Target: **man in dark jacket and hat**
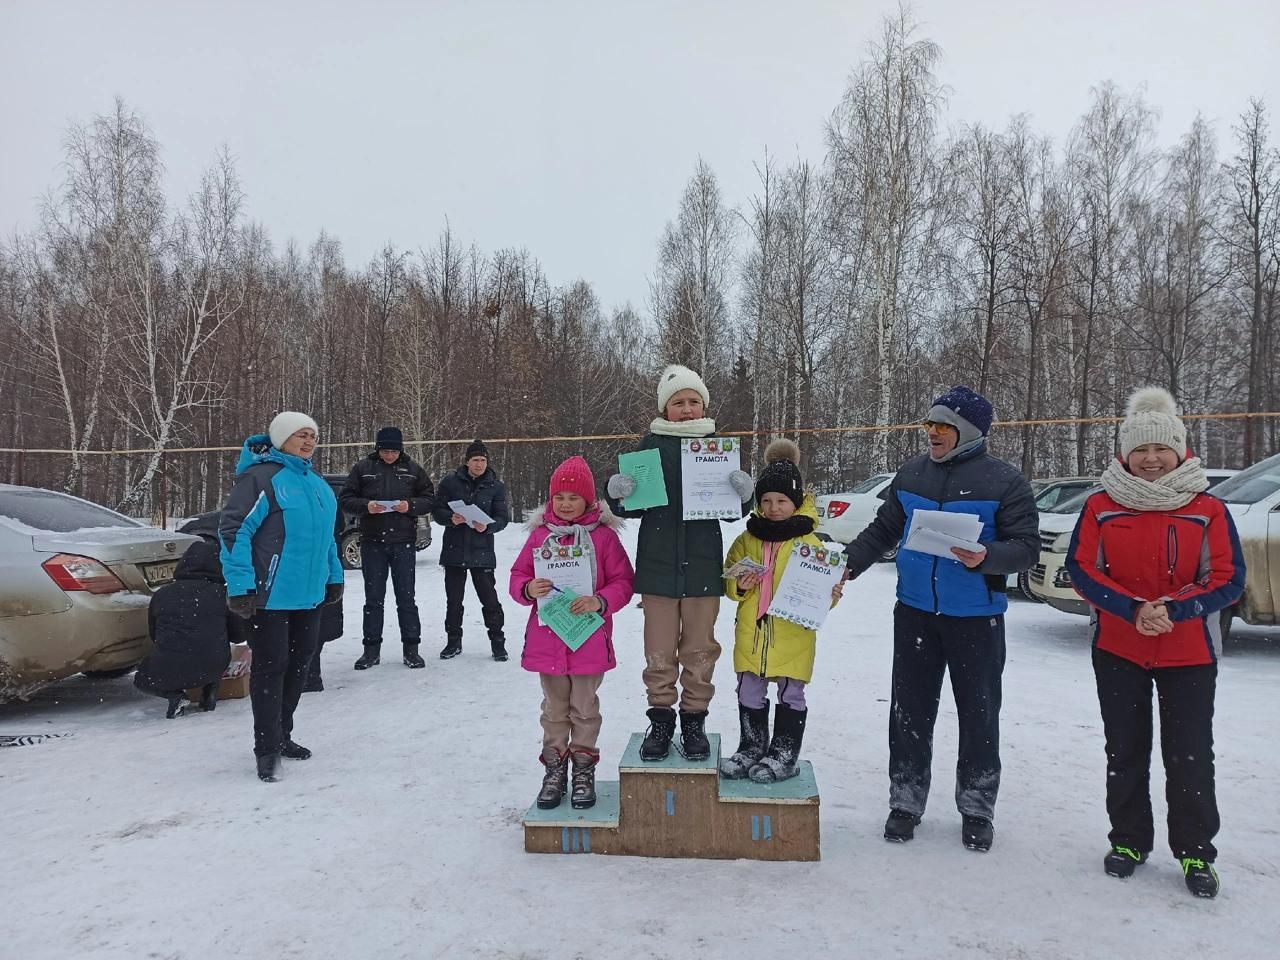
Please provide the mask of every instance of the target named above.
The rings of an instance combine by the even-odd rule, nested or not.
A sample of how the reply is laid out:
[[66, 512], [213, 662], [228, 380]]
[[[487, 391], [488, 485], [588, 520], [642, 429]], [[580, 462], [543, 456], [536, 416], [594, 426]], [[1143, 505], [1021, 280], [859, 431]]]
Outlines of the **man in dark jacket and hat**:
[[[495, 586], [496, 555], [493, 536], [509, 523], [510, 511], [506, 487], [489, 465], [488, 450], [483, 441], [475, 440], [466, 449], [463, 465], [441, 480], [433, 514], [435, 520], [445, 528], [440, 563], [445, 571], [446, 601], [446, 645], [440, 653], [441, 659], [449, 659], [461, 653], [464, 592], [468, 569], [482, 607], [483, 617], [490, 640], [493, 660], [501, 662], [508, 659], [504, 634], [504, 614]], [[477, 507], [494, 522], [487, 524], [468, 521], [449, 505], [456, 500]]]
[[[1004, 624], [1006, 576], [1028, 569], [1039, 555], [1038, 518], [1030, 485], [1016, 468], [989, 455], [985, 447], [994, 412], [986, 398], [966, 387], [957, 385], [935, 400], [924, 421], [929, 451], [902, 464], [874, 521], [847, 547], [849, 579], [859, 576], [890, 548], [899, 547], [890, 715], [890, 813], [883, 832], [887, 841], [908, 842], [922, 817], [929, 792], [933, 735], [944, 674], [949, 671], [960, 726], [955, 798], [962, 820], [962, 843], [971, 850], [987, 851], [993, 840], [993, 815], [1000, 780], [999, 719], [1002, 673], [1005, 660]], [[946, 558], [904, 547], [915, 513], [922, 510], [975, 515], [980, 519], [979, 550], [951, 547]]]
[[433, 501], [433, 484], [425, 470], [405, 453], [401, 429], [388, 425], [377, 432], [374, 451], [354, 465], [338, 497], [343, 511], [361, 518], [361, 567], [366, 588], [363, 622], [363, 653], [353, 666], [358, 671], [380, 664], [387, 577], [390, 573], [395, 595], [404, 664], [412, 669], [426, 666], [419, 653], [421, 626], [415, 598], [415, 567], [416, 517], [429, 515]]
[[202, 688], [201, 707], [205, 710], [214, 710], [219, 682], [229, 662], [228, 621], [232, 618], [226, 608], [226, 592], [217, 545], [201, 540], [192, 544], [178, 561], [173, 581], [157, 590], [149, 605], [149, 630], [153, 644], [152, 651], [139, 666], [133, 681], [137, 689], [168, 699], [167, 718], [182, 716], [186, 689]]

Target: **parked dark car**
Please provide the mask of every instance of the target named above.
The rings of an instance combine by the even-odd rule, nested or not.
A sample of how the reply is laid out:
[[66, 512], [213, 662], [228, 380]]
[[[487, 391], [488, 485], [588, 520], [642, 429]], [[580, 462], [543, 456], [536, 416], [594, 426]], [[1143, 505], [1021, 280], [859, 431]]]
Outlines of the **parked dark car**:
[[[340, 530], [337, 535], [340, 561], [344, 569], [359, 569], [361, 565], [359, 518], [339, 509]], [[417, 517], [417, 538], [415, 542], [415, 550], [420, 552], [428, 548], [432, 542], [432, 531], [429, 516]], [[325, 475], [326, 480], [334, 491], [335, 497], [339, 495], [348, 475]]]

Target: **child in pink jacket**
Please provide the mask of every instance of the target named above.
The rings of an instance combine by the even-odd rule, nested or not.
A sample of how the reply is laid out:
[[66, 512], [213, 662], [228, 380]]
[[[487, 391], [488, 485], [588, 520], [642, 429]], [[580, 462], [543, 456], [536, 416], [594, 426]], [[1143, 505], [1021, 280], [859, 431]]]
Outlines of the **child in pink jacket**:
[[[612, 637], [612, 614], [626, 606], [633, 594], [634, 569], [614, 529], [621, 523], [596, 495], [593, 473], [584, 459], [576, 455], [561, 463], [551, 475], [549, 502], [529, 518], [530, 534], [510, 573], [510, 594], [519, 602], [532, 607], [525, 633], [522, 667], [539, 674], [544, 696], [542, 707], [543, 748], [540, 758], [546, 770], [536, 806], [545, 809], [558, 807], [565, 792], [570, 760], [573, 766], [572, 807], [579, 809], [592, 807], [596, 801], [594, 771], [599, 759], [597, 741], [602, 721], [597, 693], [606, 672], [616, 666]], [[575, 599], [569, 610], [576, 615], [596, 611], [605, 621], [575, 652], [552, 630], [540, 622], [536, 602], [556, 589], [552, 580], [535, 576], [534, 552], [562, 549], [583, 561], [591, 572], [592, 591]]]

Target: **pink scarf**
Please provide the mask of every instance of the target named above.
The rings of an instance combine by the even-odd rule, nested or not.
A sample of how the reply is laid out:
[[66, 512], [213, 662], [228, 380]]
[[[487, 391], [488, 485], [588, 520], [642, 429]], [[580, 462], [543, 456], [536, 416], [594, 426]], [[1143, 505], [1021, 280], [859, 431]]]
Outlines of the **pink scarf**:
[[762, 561], [766, 568], [758, 588], [757, 621], [765, 616], [772, 600], [774, 587], [773, 580], [774, 565], [780, 546], [778, 542], [762, 541]]

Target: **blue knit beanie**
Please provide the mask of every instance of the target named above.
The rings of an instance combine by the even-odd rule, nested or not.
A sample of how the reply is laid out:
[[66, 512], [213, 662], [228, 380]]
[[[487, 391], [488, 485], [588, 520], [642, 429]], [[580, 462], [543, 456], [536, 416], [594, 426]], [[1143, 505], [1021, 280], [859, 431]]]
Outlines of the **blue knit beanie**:
[[[936, 399], [933, 405], [934, 409], [941, 407], [946, 409], [972, 426], [980, 436], [985, 436], [989, 433], [993, 418], [993, 409], [991, 403], [983, 396], [963, 385], [957, 385]], [[964, 432], [962, 428], [960, 441], [965, 442]], [[930, 419], [941, 419], [933, 416], [931, 409]]]

